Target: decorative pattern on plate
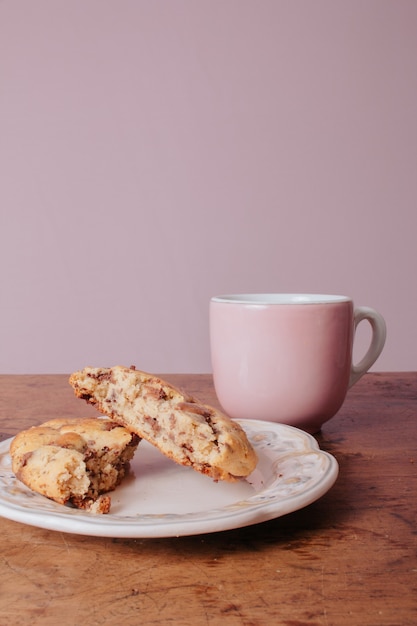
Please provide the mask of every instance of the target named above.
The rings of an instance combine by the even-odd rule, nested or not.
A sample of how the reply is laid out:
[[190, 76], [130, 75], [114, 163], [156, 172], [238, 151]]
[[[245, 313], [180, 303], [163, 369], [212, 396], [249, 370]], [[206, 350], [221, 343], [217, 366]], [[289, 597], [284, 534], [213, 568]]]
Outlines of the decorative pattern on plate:
[[254, 524], [281, 516], [304, 507], [316, 500], [331, 488], [338, 476], [338, 465], [333, 456], [319, 449], [316, 441], [311, 435], [290, 426], [254, 420], [238, 420], [247, 433], [258, 454], [259, 461], [256, 469], [247, 480], [236, 483], [216, 483], [192, 470], [175, 464], [146, 442], [141, 442], [131, 467], [131, 474], [112, 494], [112, 511], [106, 515], [96, 515], [61, 505], [31, 491], [16, 479], [11, 470], [9, 451], [10, 440], [0, 443], [0, 515], [12, 520], [47, 529], [94, 536], [128, 537], [137, 538], [179, 536], [215, 532]]

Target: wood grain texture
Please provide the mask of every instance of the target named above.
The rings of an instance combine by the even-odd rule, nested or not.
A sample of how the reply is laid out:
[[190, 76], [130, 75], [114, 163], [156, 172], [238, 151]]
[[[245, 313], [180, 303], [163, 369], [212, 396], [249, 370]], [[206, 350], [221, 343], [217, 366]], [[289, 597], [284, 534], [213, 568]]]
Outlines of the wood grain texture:
[[[121, 624], [125, 626], [177, 624], [183, 626], [282, 626], [415, 626], [417, 619], [417, 373], [367, 374], [350, 392], [342, 409], [317, 437], [321, 447], [335, 455], [340, 465], [340, 475], [334, 487], [320, 500], [302, 510], [269, 522], [229, 532], [182, 538], [142, 540], [97, 538], [48, 531], [0, 518], [0, 624], [44, 626]], [[0, 376], [0, 431], [2, 439], [51, 417], [94, 415], [94, 410], [75, 398], [65, 376], [4, 376]], [[164, 376], [203, 401], [218, 406], [210, 375], [176, 375]]]

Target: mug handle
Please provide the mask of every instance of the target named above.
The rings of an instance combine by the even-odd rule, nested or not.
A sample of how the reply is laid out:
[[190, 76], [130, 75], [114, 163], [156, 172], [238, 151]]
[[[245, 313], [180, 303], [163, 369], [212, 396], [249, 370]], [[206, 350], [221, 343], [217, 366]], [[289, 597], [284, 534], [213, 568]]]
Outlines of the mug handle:
[[352, 362], [349, 383], [349, 387], [353, 386], [370, 368], [379, 357], [384, 347], [386, 338], [386, 324], [384, 319], [378, 312], [371, 308], [367, 307], [357, 307], [354, 311], [354, 332], [359, 323], [364, 320], [368, 320], [372, 328], [372, 336], [371, 343], [365, 355], [356, 366]]

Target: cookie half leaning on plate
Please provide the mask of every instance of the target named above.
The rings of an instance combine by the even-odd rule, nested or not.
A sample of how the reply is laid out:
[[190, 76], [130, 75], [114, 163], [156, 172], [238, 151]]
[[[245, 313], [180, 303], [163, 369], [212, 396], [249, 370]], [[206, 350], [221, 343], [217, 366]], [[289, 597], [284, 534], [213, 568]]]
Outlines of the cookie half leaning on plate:
[[138, 436], [117, 423], [104, 418], [65, 419], [57, 418], [21, 432], [11, 441], [10, 452], [13, 471], [17, 478], [31, 489], [61, 504], [69, 503], [75, 507], [97, 513], [108, 513], [111, 505], [111, 499], [107, 492], [114, 490], [124, 477], [140, 440]]
[[256, 454], [245, 433], [238, 423], [232, 420], [213, 407], [201, 404], [164, 380], [132, 367], [115, 366], [111, 368], [87, 367], [71, 375], [70, 382], [77, 396], [92, 404], [102, 413], [123, 425], [158, 448], [163, 453], [177, 463], [188, 466], [217, 480], [234, 481], [247, 476], [254, 470], [257, 462]]

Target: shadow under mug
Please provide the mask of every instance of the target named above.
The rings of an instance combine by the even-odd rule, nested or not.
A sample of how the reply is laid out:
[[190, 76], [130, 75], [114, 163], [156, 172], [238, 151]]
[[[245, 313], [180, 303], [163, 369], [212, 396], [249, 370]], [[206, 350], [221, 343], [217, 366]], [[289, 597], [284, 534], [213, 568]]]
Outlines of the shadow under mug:
[[[213, 377], [216, 394], [223, 409], [232, 418], [267, 420], [292, 425], [312, 433], [318, 432], [323, 424], [336, 414], [344, 402], [348, 389], [360, 379], [376, 361], [385, 346], [386, 326], [383, 317], [374, 309], [367, 307], [355, 307], [351, 298], [337, 295], [307, 294], [234, 294], [213, 297], [210, 302], [210, 343]], [[356, 327], [365, 319], [371, 324], [372, 336], [368, 350], [358, 364], [351, 362]]]

